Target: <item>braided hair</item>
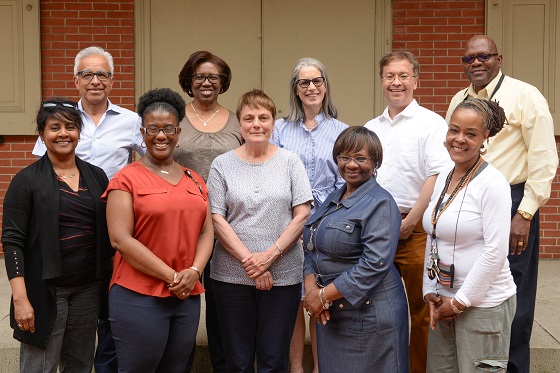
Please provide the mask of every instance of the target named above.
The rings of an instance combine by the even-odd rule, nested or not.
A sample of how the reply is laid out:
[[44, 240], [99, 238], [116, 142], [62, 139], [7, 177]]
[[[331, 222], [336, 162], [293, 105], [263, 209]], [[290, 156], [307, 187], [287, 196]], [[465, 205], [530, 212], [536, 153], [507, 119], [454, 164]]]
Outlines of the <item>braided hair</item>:
[[468, 109], [476, 111], [483, 119], [483, 127], [484, 131], [489, 130], [489, 134], [488, 138], [495, 136], [507, 123], [506, 115], [504, 110], [497, 101], [493, 101], [473, 98], [473, 99], [463, 101], [455, 108], [454, 112], [460, 109]]

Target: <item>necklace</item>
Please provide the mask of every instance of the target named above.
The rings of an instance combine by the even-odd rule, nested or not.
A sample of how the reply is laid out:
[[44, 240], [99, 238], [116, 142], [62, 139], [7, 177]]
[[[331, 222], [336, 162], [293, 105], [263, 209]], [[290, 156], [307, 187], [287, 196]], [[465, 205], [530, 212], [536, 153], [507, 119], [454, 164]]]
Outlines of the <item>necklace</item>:
[[153, 167], [157, 169], [162, 173], [165, 174], [169, 174], [174, 168], [175, 162], [173, 161], [170, 171], [166, 171], [157, 166], [153, 163], [146, 157], [144, 157], [143, 160]]
[[193, 103], [191, 102], [190, 104], [194, 112], [196, 117], [202, 122], [204, 127], [206, 127], [208, 122], [210, 122], [214, 117], [220, 110], [221, 109], [216, 110], [210, 117], [209, 119], [205, 121], [206, 120], [201, 119], [196, 110], [194, 107]]
[[433, 226], [432, 237], [434, 238], [436, 234], [436, 225], [441, 215], [451, 203], [455, 198], [461, 189], [466, 186], [472, 177], [474, 173], [482, 161], [482, 158], [479, 156], [476, 162], [459, 181], [457, 185], [446, 202], [441, 206], [446, 193], [449, 187], [455, 168], [448, 174], [445, 185], [434, 208], [432, 212], [431, 218], [431, 222]]
[[71, 178], [75, 176], [75, 171], [72, 171], [71, 175], [68, 176], [64, 176], [62, 175], [53, 168], [53, 169], [59, 178], [63, 179], [64, 180]]

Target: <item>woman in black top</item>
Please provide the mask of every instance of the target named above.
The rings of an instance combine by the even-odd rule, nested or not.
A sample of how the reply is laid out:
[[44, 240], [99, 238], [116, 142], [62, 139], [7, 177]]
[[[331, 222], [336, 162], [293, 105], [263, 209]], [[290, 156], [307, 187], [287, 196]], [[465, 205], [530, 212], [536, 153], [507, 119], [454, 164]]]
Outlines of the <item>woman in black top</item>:
[[105, 204], [99, 200], [109, 181], [102, 169], [80, 160], [74, 155], [83, 123], [75, 102], [63, 100], [50, 100], [42, 103], [37, 115], [37, 131], [48, 149], [43, 157], [17, 174], [7, 190], [4, 203], [2, 237], [6, 268], [12, 291], [10, 323], [14, 331], [14, 338], [22, 342], [20, 350], [20, 372], [39, 372], [56, 371], [57, 364], [61, 372], [91, 372], [93, 361], [98, 314], [99, 284], [111, 266], [110, 259], [113, 252], [109, 242], [105, 217]]

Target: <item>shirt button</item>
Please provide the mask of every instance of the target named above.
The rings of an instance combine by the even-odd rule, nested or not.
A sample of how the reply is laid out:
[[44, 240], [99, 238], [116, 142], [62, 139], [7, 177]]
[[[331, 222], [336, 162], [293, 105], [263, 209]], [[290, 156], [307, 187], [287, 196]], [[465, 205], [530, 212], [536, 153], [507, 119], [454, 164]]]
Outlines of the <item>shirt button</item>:
[[339, 305], [339, 308], [343, 308], [344, 306], [341, 302]]
[[350, 225], [346, 225], [346, 229], [349, 230], [350, 230], [351, 226], [350, 228]]
[[370, 303], [370, 301], [368, 300], [364, 303], [367, 305], [371, 304]]

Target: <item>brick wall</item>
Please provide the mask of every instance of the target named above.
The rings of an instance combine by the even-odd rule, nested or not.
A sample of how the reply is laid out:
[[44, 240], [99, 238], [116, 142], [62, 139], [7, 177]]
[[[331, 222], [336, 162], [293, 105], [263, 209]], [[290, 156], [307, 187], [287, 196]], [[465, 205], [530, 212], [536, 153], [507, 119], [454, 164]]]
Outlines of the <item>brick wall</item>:
[[[420, 104], [445, 116], [450, 98], [458, 91], [468, 85], [458, 58], [463, 54], [466, 41], [474, 34], [484, 34], [485, 12], [485, 0], [459, 1], [425, 0], [393, 0], [393, 49], [402, 49], [410, 51], [417, 56], [420, 66], [420, 83], [415, 95]], [[560, 258], [560, 179], [557, 173], [553, 186], [550, 201], [540, 210], [541, 228], [541, 258]], [[556, 137], [557, 148], [560, 148], [560, 137]]]
[[[115, 72], [115, 82], [110, 96], [111, 102], [134, 110], [134, 0], [99, 0], [87, 1], [41, 0], [41, 48], [42, 96], [44, 100], [54, 97], [63, 97], [75, 100], [80, 99], [72, 79], [74, 58], [79, 50], [92, 45], [97, 45], [108, 50], [114, 56]], [[31, 153], [37, 136], [32, 136], [4, 136], [4, 143], [0, 145], [0, 206], [2, 206], [5, 193], [12, 178], [19, 170], [37, 160]]]
[[[116, 80], [110, 96], [113, 102], [130, 109], [134, 109], [134, 0], [85, 1], [41, 0], [42, 79], [42, 91], [43, 99], [59, 96], [77, 99], [77, 92], [72, 81], [73, 59], [78, 50], [91, 45], [98, 45], [109, 50], [114, 55]], [[428, 0], [393, 0], [393, 49], [406, 49], [417, 55], [421, 66], [420, 84], [416, 96], [421, 104], [443, 115], [451, 96], [467, 85], [458, 60], [463, 51], [465, 42], [470, 36], [484, 32], [485, 0], [457, 1]], [[30, 154], [37, 136], [5, 136], [4, 144], [0, 145], [0, 206], [10, 181], [15, 173], [36, 159]], [[541, 210], [541, 258], [560, 258], [560, 180], [557, 175], [550, 200]]]

